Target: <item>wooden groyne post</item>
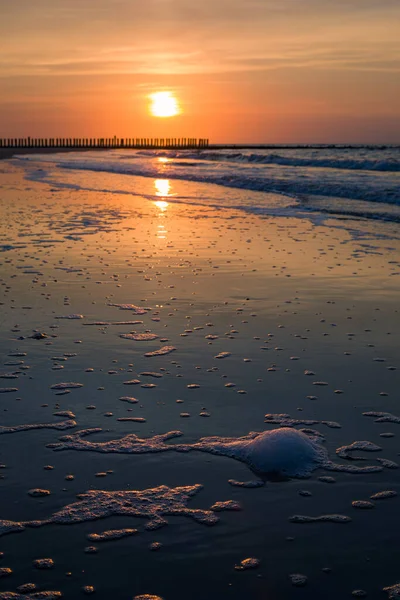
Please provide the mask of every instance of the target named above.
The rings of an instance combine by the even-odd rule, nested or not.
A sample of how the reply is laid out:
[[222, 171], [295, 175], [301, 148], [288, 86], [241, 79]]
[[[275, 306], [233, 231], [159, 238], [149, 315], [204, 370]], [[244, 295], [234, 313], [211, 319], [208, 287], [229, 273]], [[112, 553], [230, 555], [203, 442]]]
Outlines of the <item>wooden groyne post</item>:
[[127, 138], [118, 138], [115, 136], [112, 138], [33, 138], [29, 137], [23, 138], [0, 138], [0, 148], [14, 148], [18, 149], [37, 148], [52, 148], [57, 149], [61, 148], [82, 149], [203, 149], [209, 147], [209, 139], [205, 138], [137, 138], [133, 137]]

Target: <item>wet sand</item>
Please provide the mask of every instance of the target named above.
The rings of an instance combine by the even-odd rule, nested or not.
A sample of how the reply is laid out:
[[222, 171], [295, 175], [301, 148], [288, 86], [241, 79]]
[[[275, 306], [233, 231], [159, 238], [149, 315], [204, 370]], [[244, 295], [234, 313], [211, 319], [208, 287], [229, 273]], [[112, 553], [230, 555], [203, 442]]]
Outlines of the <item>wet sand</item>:
[[[350, 597], [385, 598], [384, 589], [398, 582], [399, 504], [399, 311], [400, 244], [397, 225], [347, 219], [313, 222], [307, 219], [253, 216], [240, 212], [149, 199], [154, 183], [152, 179], [129, 178], [143, 196], [71, 189], [25, 180], [17, 166], [1, 163], [0, 292], [2, 363], [0, 374], [1, 539], [0, 592], [15, 592], [22, 584], [35, 583], [38, 591], [53, 590], [70, 599], [94, 592], [96, 598], [130, 599], [149, 593], [168, 600], [215, 598], [232, 599], [336, 599]], [[180, 195], [222, 193], [211, 186], [172, 181], [172, 192]], [[70, 173], [70, 182], [86, 176], [88, 186], [106, 189], [111, 176]]]

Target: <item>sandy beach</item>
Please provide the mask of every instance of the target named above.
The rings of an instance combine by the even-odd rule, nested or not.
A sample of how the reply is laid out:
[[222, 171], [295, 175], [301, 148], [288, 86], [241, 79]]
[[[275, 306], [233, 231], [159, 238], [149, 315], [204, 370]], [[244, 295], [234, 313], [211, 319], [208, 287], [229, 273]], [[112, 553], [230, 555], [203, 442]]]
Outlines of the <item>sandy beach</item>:
[[[31, 598], [31, 591], [54, 591], [71, 600], [93, 592], [96, 598], [130, 600], [148, 593], [166, 600], [205, 599], [334, 600], [365, 595], [372, 599], [386, 597], [382, 590], [398, 583], [399, 501], [398, 438], [400, 241], [397, 223], [343, 217], [255, 215], [241, 210], [213, 208], [218, 196], [232, 192], [206, 183], [161, 180], [107, 173], [63, 172], [63, 185], [39, 180], [47, 166], [34, 162], [29, 175], [17, 161], [2, 161], [0, 206], [1, 324], [2, 366], [0, 376], [2, 415], [0, 430], [1, 493], [0, 536], [0, 592], [17, 592], [20, 585], [35, 584], [8, 598]], [[255, 191], [238, 190], [251, 201]], [[264, 195], [272, 207], [277, 195]]]

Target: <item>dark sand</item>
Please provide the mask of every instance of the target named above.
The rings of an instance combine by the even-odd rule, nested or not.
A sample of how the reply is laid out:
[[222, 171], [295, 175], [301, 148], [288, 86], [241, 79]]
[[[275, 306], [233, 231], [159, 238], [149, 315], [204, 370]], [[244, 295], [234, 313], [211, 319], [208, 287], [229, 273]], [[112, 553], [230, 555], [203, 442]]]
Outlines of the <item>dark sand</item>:
[[[0, 388], [18, 388], [1, 394], [1, 427], [75, 421], [68, 430], [45, 428], [0, 434], [1, 520], [30, 523], [25, 530], [0, 537], [1, 567], [13, 570], [0, 579], [0, 593], [32, 581], [41, 590], [58, 590], [69, 600], [81, 597], [83, 586], [95, 586], [95, 598], [130, 600], [140, 594], [156, 594], [167, 600], [231, 599], [236, 600], [342, 600], [361, 588], [376, 600], [387, 597], [381, 590], [398, 582], [399, 494], [373, 500], [369, 497], [387, 489], [400, 494], [399, 459], [399, 309], [400, 245], [397, 226], [343, 219], [316, 226], [308, 220], [251, 216], [237, 211], [223, 211], [124, 194], [58, 188], [24, 179], [20, 168], [1, 163], [0, 293], [2, 362]], [[239, 437], [285, 425], [285, 417], [265, 418], [265, 414], [283, 414], [304, 423], [291, 422], [295, 429], [310, 428], [320, 435], [329, 460], [344, 467], [379, 467], [377, 472], [353, 473], [329, 470], [321, 464], [305, 479], [252, 471], [246, 462], [204, 451], [154, 451], [153, 436], [179, 430], [184, 434], [165, 443], [193, 444], [205, 436]], [[147, 529], [154, 520], [141, 506], [155, 500], [153, 488], [189, 486], [204, 486], [178, 508], [161, 493], [155, 512], [169, 523], [159, 529]], [[125, 189], [126, 177], [72, 172], [62, 176], [90, 187]], [[71, 507], [87, 490], [123, 491], [122, 504], [105, 495], [75, 507], [76, 524], [71, 524]], [[199, 196], [211, 193], [209, 186], [172, 181], [172, 192]], [[368, 441], [382, 449], [374, 452], [359, 450], [336, 454], [336, 449], [356, 441]], [[143, 439], [146, 452], [133, 454], [119, 440], [132, 433]], [[154, 188], [154, 180], [130, 177], [129, 185], [148, 196]], [[86, 449], [74, 443], [76, 432], [90, 428], [102, 430], [80, 438], [88, 443]], [[243, 510], [220, 511], [213, 505], [232, 499]], [[145, 354], [167, 345], [177, 348], [173, 353], [146, 358]], [[38, 571], [32, 561], [51, 557], [55, 567]], [[120, 338], [132, 332], [158, 335], [148, 341]], [[234, 570], [247, 557], [261, 561], [254, 569]], [[331, 521], [301, 522], [295, 516], [315, 517], [328, 515]], [[293, 586], [293, 573], [307, 576], [305, 588]], [[253, 489], [232, 484], [228, 481], [266, 483]], [[64, 391], [51, 386], [67, 382], [84, 384]], [[361, 510], [353, 501], [371, 501], [375, 508]], [[146, 308], [142, 311], [120, 309], [124, 303]], [[335, 522], [334, 514], [350, 517], [349, 521]], [[94, 532], [109, 541], [92, 542]], [[220, 518], [214, 525], [205, 518], [210, 514]], [[32, 339], [33, 333], [43, 332], [48, 337]], [[384, 412], [383, 418], [363, 413]], [[84, 550], [95, 544], [97, 553]], [[294, 460], [304, 461], [296, 450]], [[64, 525], [56, 516], [62, 510]]]

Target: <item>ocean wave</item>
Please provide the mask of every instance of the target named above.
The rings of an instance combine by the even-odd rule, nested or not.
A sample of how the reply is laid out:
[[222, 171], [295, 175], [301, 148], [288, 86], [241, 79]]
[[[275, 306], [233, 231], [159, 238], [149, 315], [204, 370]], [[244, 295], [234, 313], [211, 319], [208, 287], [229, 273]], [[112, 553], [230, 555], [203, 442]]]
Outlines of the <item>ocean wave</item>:
[[400, 187], [396, 185], [389, 185], [384, 181], [371, 181], [369, 186], [365, 179], [327, 178], [314, 178], [302, 177], [295, 173], [291, 176], [283, 178], [277, 173], [272, 173], [268, 171], [226, 172], [220, 169], [212, 170], [193, 168], [189, 166], [184, 170], [181, 164], [175, 172], [173, 163], [166, 171], [160, 170], [159, 166], [149, 161], [145, 163], [140, 162], [128, 163], [117, 161], [95, 161], [85, 160], [69, 161], [65, 159], [57, 162], [60, 168], [72, 170], [82, 170], [157, 178], [161, 177], [215, 184], [227, 187], [252, 191], [280, 193], [297, 197], [307, 195], [327, 196], [353, 199], [381, 203], [400, 204]]
[[303, 158], [298, 156], [294, 157], [290, 157], [272, 153], [267, 155], [254, 153], [249, 154], [243, 153], [237, 153], [227, 154], [215, 152], [200, 152], [195, 156], [200, 160], [219, 161], [224, 160], [232, 162], [246, 162], [252, 164], [262, 164], [266, 165], [271, 164], [285, 166], [296, 166], [316, 168], [325, 168], [359, 170], [400, 172], [400, 160], [392, 159], [381, 160], [375, 159], [328, 158]]
[[[385, 157], [386, 150], [381, 151], [377, 150], [372, 151], [375, 155], [372, 159], [364, 156], [356, 157], [354, 151], [349, 156], [339, 157], [337, 148], [333, 148], [326, 152], [327, 156], [319, 157], [315, 155], [321, 151], [313, 150], [286, 150], [286, 153], [262, 152], [208, 151], [201, 150], [195, 151], [162, 151], [146, 150], [140, 151], [135, 155], [143, 157], [163, 156], [175, 159], [175, 161], [182, 160], [186, 162], [178, 163], [183, 166], [191, 160], [215, 162], [224, 162], [259, 165], [275, 165], [297, 167], [324, 168], [346, 170], [353, 170], [387, 172], [400, 172], [400, 149], [394, 148], [391, 152], [392, 156]], [[131, 159], [136, 157], [128, 154], [118, 156], [122, 159]], [[341, 155], [346, 154], [347, 150], [342, 150]], [[397, 159], [393, 154], [398, 154]]]

